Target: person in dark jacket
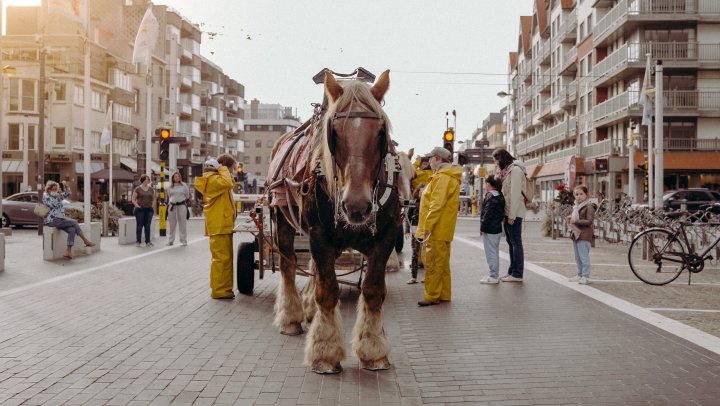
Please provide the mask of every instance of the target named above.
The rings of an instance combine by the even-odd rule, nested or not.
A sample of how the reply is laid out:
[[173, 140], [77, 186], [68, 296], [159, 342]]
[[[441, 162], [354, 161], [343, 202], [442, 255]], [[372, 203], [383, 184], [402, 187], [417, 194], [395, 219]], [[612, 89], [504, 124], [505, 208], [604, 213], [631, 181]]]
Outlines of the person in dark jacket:
[[499, 284], [499, 247], [505, 210], [505, 200], [503, 194], [499, 191], [502, 187], [502, 182], [496, 177], [492, 175], [486, 178], [485, 184], [487, 191], [483, 201], [481, 216], [481, 234], [483, 238], [484, 249], [486, 258], [489, 268], [489, 275], [481, 280], [482, 284]]
[[575, 202], [572, 213], [567, 219], [571, 230], [574, 250], [577, 267], [577, 275], [568, 280], [572, 282], [577, 282], [584, 285], [589, 283], [591, 267], [590, 254], [590, 250], [593, 238], [593, 225], [595, 214], [595, 205], [588, 200], [588, 188], [582, 184], [574, 188], [574, 192]]

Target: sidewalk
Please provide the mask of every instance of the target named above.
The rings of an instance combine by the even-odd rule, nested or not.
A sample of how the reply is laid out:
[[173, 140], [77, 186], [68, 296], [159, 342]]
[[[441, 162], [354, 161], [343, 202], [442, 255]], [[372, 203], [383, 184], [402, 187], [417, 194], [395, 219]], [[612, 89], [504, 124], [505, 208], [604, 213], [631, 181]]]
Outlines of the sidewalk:
[[[406, 285], [408, 270], [387, 274], [388, 295], [384, 310], [385, 330], [393, 346], [391, 370], [379, 372], [360, 370], [349, 346], [358, 290], [343, 286], [340, 307], [349, 352], [341, 375], [319, 376], [302, 366], [304, 337], [281, 336], [272, 325], [272, 308], [279, 276], [267, 272], [264, 280], [256, 281], [255, 296], [240, 296], [231, 302], [209, 300], [207, 242], [195, 228], [188, 247], [123, 248], [103, 240], [103, 252], [70, 264], [32, 262], [36, 269], [20, 271], [11, 266], [0, 277], [0, 404], [127, 404], [432, 405], [449, 404], [492, 405], [570, 404], [717, 405], [720, 398], [720, 356], [611, 308], [583, 294], [528, 271], [523, 284], [479, 285], [478, 280], [487, 270], [482, 253], [473, 245], [461, 242], [460, 238], [477, 242], [477, 221], [465, 220], [458, 224], [458, 240], [452, 245], [453, 302], [419, 309], [416, 302], [422, 298], [423, 284]], [[37, 274], [38, 279], [27, 285], [17, 279], [15, 273]], [[5, 287], [7, 278], [15, 278], [14, 288]], [[298, 277], [299, 287], [307, 281]]]

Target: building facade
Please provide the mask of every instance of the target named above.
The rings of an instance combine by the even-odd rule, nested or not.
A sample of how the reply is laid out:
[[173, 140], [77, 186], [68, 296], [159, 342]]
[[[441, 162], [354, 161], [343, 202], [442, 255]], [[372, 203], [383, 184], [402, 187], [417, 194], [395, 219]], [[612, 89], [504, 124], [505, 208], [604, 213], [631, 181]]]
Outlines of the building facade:
[[644, 170], [627, 167], [630, 141], [638, 148], [634, 160], [638, 164], [647, 159], [647, 130], [639, 125], [642, 111], [638, 104], [646, 63], [646, 54], [650, 54], [653, 66], [660, 59], [664, 67], [664, 115], [663, 126], [665, 166], [664, 189], [720, 186], [720, 144], [716, 140], [720, 127], [720, 93], [716, 84], [720, 79], [720, 2], [709, 0], [534, 0], [533, 15], [520, 17], [518, 49], [510, 53], [510, 81], [511, 95], [508, 107], [509, 138], [516, 155], [524, 159], [531, 175], [539, 185], [542, 200], [551, 201], [559, 183], [586, 184], [592, 194], [613, 200], [629, 192], [629, 170], [634, 170], [636, 182], [636, 203], [646, 199], [643, 186]]

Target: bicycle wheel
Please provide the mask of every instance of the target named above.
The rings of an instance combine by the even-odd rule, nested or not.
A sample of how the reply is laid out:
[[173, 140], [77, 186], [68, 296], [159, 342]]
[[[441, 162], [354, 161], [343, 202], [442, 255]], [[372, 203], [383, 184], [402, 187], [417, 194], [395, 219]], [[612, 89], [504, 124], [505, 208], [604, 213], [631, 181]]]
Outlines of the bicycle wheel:
[[653, 285], [665, 285], [675, 280], [685, 268], [684, 256], [685, 252], [683, 245], [677, 237], [669, 231], [664, 229], [649, 229], [637, 235], [632, 242], [628, 254], [629, 265], [633, 273], [643, 282]]

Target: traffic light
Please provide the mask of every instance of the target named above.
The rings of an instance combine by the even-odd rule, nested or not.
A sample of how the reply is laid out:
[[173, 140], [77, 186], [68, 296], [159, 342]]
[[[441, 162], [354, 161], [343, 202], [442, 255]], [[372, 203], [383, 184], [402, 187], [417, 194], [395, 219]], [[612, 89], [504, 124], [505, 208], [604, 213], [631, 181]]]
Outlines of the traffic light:
[[168, 160], [169, 156], [169, 149], [171, 141], [171, 131], [169, 128], [161, 127], [155, 130], [155, 135], [159, 137], [159, 159], [163, 161]]
[[244, 169], [243, 163], [238, 163], [237, 172], [237, 181], [239, 182], [243, 182], [245, 178]]
[[451, 127], [444, 132], [443, 137], [443, 147], [448, 150], [452, 154], [454, 151], [454, 144], [455, 136], [454, 129]]

